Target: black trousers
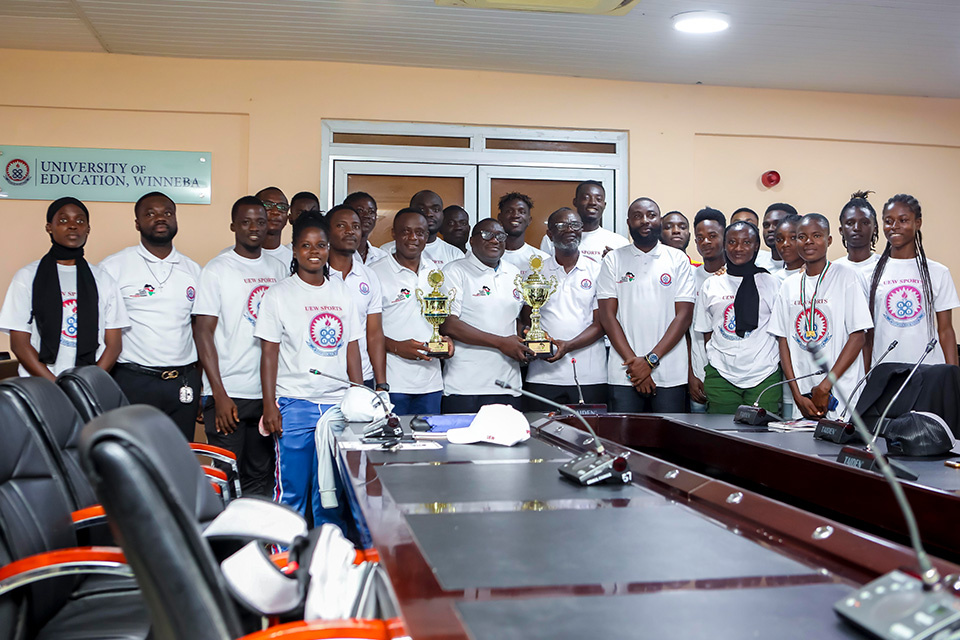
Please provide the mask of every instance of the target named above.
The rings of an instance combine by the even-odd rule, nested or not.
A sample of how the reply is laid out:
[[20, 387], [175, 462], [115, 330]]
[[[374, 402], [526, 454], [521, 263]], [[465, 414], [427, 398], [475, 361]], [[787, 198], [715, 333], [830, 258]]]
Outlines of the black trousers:
[[[200, 398], [200, 373], [197, 365], [188, 368], [180, 367], [182, 373], [173, 379], [163, 379], [158, 375], [142, 372], [121, 364], [116, 364], [111, 373], [131, 404], [146, 404], [156, 407], [172, 418], [188, 441], [193, 443]], [[185, 384], [194, 390], [191, 403], [182, 403], [180, 399], [181, 389]]]
[[[229, 450], [237, 456], [237, 463], [241, 488], [244, 495], [255, 495], [273, 498], [275, 486], [275, 442], [273, 437], [263, 437], [259, 431], [259, 424], [263, 411], [262, 399], [232, 399], [237, 407], [239, 422], [235, 430], [228, 434], [216, 431], [216, 406], [213, 396], [207, 396], [203, 405], [204, 430], [209, 444]], [[230, 475], [231, 471], [227, 464], [214, 461], [215, 466]]]
[[488, 395], [444, 395], [441, 400], [441, 407], [442, 413], [477, 413], [481, 407], [490, 404], [507, 404], [512, 406], [518, 410], [522, 409], [521, 397], [507, 394], [492, 394]]
[[[560, 404], [576, 405], [579, 401], [576, 385], [555, 385], [526, 382], [523, 387], [528, 391], [545, 397]], [[605, 404], [607, 400], [607, 384], [596, 384], [594, 385], [581, 385], [584, 400], [585, 404]], [[523, 411], [553, 411], [555, 408], [528, 397], [523, 397]]]
[[640, 394], [633, 386], [608, 384], [609, 410], [615, 413], [687, 413], [687, 389], [686, 385], [671, 387], [657, 387], [655, 395], [645, 396]]

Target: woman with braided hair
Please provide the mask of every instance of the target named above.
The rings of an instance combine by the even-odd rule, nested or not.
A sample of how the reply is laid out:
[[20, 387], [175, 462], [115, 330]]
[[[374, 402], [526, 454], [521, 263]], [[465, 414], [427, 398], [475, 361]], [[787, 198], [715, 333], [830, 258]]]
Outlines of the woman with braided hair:
[[899, 344], [886, 358], [885, 362], [916, 362], [931, 339], [938, 338], [939, 346], [924, 361], [928, 364], [958, 364], [957, 344], [952, 322], [952, 309], [960, 306], [956, 289], [948, 268], [926, 257], [921, 235], [922, 215], [920, 203], [912, 195], [898, 194], [889, 199], [883, 208], [882, 223], [887, 245], [872, 274], [864, 280], [875, 327], [865, 346], [865, 358], [871, 364], [894, 339]]
[[837, 260], [835, 264], [843, 264], [870, 278], [880, 257], [873, 252], [877, 242], [879, 233], [879, 226], [876, 211], [867, 198], [874, 191], [856, 191], [841, 210], [839, 218], [841, 238], [848, 255]]

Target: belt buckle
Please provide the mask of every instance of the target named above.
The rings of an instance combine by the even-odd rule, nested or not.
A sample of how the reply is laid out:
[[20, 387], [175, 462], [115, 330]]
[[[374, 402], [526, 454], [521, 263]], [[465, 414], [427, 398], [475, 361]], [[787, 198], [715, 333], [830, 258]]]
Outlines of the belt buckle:
[[166, 370], [161, 373], [161, 378], [164, 380], [171, 380], [175, 379], [179, 377], [179, 371], [175, 369], [173, 370]]

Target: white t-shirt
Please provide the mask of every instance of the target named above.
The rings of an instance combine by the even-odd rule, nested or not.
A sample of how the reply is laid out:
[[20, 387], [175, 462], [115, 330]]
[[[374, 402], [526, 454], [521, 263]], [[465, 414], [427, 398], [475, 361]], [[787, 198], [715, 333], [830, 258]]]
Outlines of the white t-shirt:
[[[0, 330], [5, 332], [18, 331], [31, 333], [30, 344], [40, 353], [40, 336], [32, 312], [33, 284], [39, 264], [38, 260], [18, 270], [10, 283], [0, 314]], [[46, 366], [55, 376], [76, 365], [76, 352], [78, 332], [77, 319], [77, 285], [76, 266], [57, 265], [63, 307], [60, 343], [55, 363]], [[98, 360], [105, 349], [105, 329], [128, 328], [130, 323], [116, 283], [106, 272], [94, 265], [89, 265], [97, 285], [98, 301], [98, 347], [96, 353]], [[25, 377], [30, 375], [21, 364], [18, 373]]]
[[736, 294], [743, 278], [726, 274], [707, 279], [700, 290], [695, 309], [693, 326], [701, 335], [712, 332], [711, 339], [706, 345], [707, 359], [722, 377], [735, 386], [744, 389], [755, 387], [775, 371], [780, 364], [776, 337], [767, 332], [780, 283], [778, 279], [768, 273], [759, 273], [754, 276], [759, 296], [758, 328], [739, 337], [736, 332], [734, 305]]
[[367, 336], [366, 332], [368, 315], [381, 313], [381, 297], [380, 284], [377, 277], [368, 266], [364, 265], [358, 254], [354, 253], [353, 265], [345, 278], [340, 272], [334, 269], [330, 268], [330, 277], [343, 283], [351, 294], [362, 328], [362, 335], [360, 339], [360, 351], [363, 370], [363, 380], [370, 380], [374, 378], [373, 368], [367, 349]]
[[[262, 255], [270, 256], [284, 265], [286, 272], [286, 276], [289, 276], [293, 257], [292, 243], [278, 245], [280, 246], [274, 249], [261, 248]], [[235, 253], [234, 249], [236, 245], [231, 245], [221, 250], [218, 255], [222, 255], [230, 253]]]
[[[929, 334], [927, 320], [928, 305], [923, 303], [923, 287], [920, 273], [914, 258], [904, 259], [890, 258], [885, 267], [875, 295], [873, 358], [874, 364], [894, 339], [898, 340], [898, 345], [885, 357], [884, 362], [894, 362], [913, 363], [920, 357], [930, 339], [937, 338], [937, 333]], [[957, 291], [948, 268], [932, 260], [928, 260], [934, 311], [938, 312], [960, 307]], [[924, 360], [924, 364], [945, 364], [944, 355], [939, 343]], [[861, 272], [860, 281], [868, 300], [873, 274], [872, 270], [869, 274]]]
[[[464, 258], [465, 254], [461, 250], [438, 237], [434, 242], [426, 244], [421, 256], [433, 261], [435, 268], [442, 268], [446, 265], [456, 260]], [[388, 255], [392, 255], [395, 250], [396, 241], [391, 241], [380, 246], [380, 249]]]
[[[704, 334], [695, 330], [694, 326], [695, 322], [692, 322], [689, 332], [691, 340], [691, 349], [690, 353], [691, 367], [694, 374], [699, 380], [703, 381], [705, 374], [705, 367], [707, 363], [707, 357], [704, 342]], [[694, 276], [695, 302], [699, 300], [699, 294], [704, 282], [714, 274], [706, 271], [702, 264], [694, 269]]]
[[[569, 273], [552, 257], [547, 259], [542, 270], [543, 278], [557, 277], [557, 289], [541, 309], [541, 326], [553, 339], [570, 340], [582, 333], [593, 321], [594, 312], [597, 308], [597, 283], [601, 265], [595, 260], [580, 253], [577, 263]], [[569, 353], [560, 360], [552, 363], [539, 359], [531, 361], [528, 366], [527, 381], [532, 383], [566, 386], [574, 385], [572, 358], [576, 358], [576, 373], [581, 385], [606, 384], [606, 350], [602, 337], [592, 344]]]
[[[514, 279], [520, 273], [514, 266], [501, 260], [496, 270], [485, 265], [471, 252], [467, 257], [445, 266], [443, 270], [445, 280], [442, 289], [445, 293], [456, 288], [456, 297], [451, 304], [451, 315], [457, 316], [464, 322], [482, 331], [499, 336], [517, 335], [516, 320], [524, 304], [520, 292], [515, 289]], [[519, 395], [519, 393], [496, 386], [495, 381], [501, 378], [515, 388], [521, 385], [519, 363], [493, 348], [470, 345], [455, 340], [455, 354], [444, 364], [444, 395], [478, 395], [501, 394]]]
[[99, 265], [118, 283], [131, 325], [123, 333], [123, 347], [118, 362], [153, 367], [176, 367], [196, 362], [197, 356], [192, 333], [191, 319], [201, 270], [198, 264], [173, 248], [170, 254], [162, 260], [150, 253], [142, 244], [126, 248], [104, 259]]
[[363, 263], [368, 267], [370, 267], [377, 262], [386, 258], [389, 254], [381, 248], [374, 246], [367, 241], [367, 256]]
[[[583, 231], [579, 248], [580, 253], [594, 259], [600, 263], [607, 248], [615, 249], [632, 244], [627, 238], [607, 229], [601, 227], [593, 231]], [[555, 252], [553, 244], [546, 233], [542, 238], [540, 249], [548, 255], [553, 256]]]
[[280, 344], [276, 396], [308, 400], [321, 404], [339, 404], [347, 385], [309, 372], [312, 368], [347, 380], [347, 349], [350, 342], [359, 341], [363, 332], [351, 297], [341, 281], [328, 278], [319, 286], [308, 284], [295, 274], [270, 287], [261, 300], [254, 337]]
[[840, 258], [833, 263], [836, 264], [841, 264], [855, 271], [860, 275], [864, 277], [869, 281], [873, 274], [874, 269], [880, 258], [879, 254], [871, 253], [869, 257], [865, 260], [860, 262], [851, 262], [847, 256]]
[[[599, 278], [598, 300], [618, 298], [617, 319], [633, 351], [639, 356], [644, 356], [660, 341], [675, 316], [675, 302], [695, 302], [695, 293], [693, 269], [685, 253], [659, 242], [648, 252], [643, 252], [632, 244], [610, 252], [603, 261]], [[656, 386], [671, 387], [686, 385], [688, 381], [688, 366], [686, 340], [681, 339], [670, 352], [660, 355], [660, 365], [653, 372], [652, 376]], [[608, 383], [623, 386], [631, 386], [621, 354], [613, 347], [608, 358]]]
[[[416, 293], [419, 288], [425, 296], [432, 288], [427, 281], [428, 272], [435, 268], [432, 262], [422, 257], [417, 273], [400, 265], [393, 254], [370, 267], [380, 281], [383, 332], [386, 337], [396, 341], [415, 340], [427, 343], [433, 332], [433, 328], [423, 317]], [[440, 359], [411, 361], [389, 352], [387, 356], [387, 381], [393, 393], [416, 394], [432, 393], [443, 389]]]
[[[814, 340], [818, 343], [831, 367], [837, 360], [851, 333], [871, 328], [872, 324], [867, 303], [855, 272], [841, 265], [831, 264], [817, 292], [813, 321]], [[810, 316], [810, 303], [819, 276], [807, 276], [805, 271], [791, 276], [781, 285], [768, 330], [775, 336], [787, 338], [795, 377], [814, 372], [818, 369], [806, 347], [807, 322]], [[864, 372], [862, 357], [858, 356], [839, 380], [840, 386], [846, 395], [851, 393]], [[801, 394], [805, 394], [822, 381], [824, 376], [813, 376], [797, 381]], [[801, 301], [801, 280], [805, 280], [806, 310]], [[836, 412], [828, 412], [827, 416], [835, 419], [844, 408], [842, 400]], [[851, 400], [855, 405], [859, 392]], [[795, 411], [795, 417], [799, 417], [799, 411]]]
[[786, 269], [788, 268], [777, 269], [770, 272], [773, 276], [777, 278], [778, 282], [781, 283], [787, 279], [790, 276], [794, 274], [799, 273], [806, 268], [802, 266], [796, 269]]
[[520, 272], [521, 277], [524, 279], [532, 272], [530, 265], [530, 260], [534, 255], [539, 256], [544, 262], [548, 259], [548, 255], [529, 244], [525, 244], [520, 249], [514, 250], [506, 250], [501, 259], [516, 267]]
[[[232, 398], [257, 399], [262, 398], [260, 376], [260, 341], [253, 336], [261, 300], [266, 290], [289, 275], [289, 269], [271, 256], [263, 254], [255, 259], [245, 258], [232, 251], [215, 257], [202, 269], [193, 314], [218, 318], [214, 334], [214, 343], [217, 353], [220, 374], [226, 394]], [[210, 395], [212, 391], [207, 375], [203, 373], [203, 394]]]

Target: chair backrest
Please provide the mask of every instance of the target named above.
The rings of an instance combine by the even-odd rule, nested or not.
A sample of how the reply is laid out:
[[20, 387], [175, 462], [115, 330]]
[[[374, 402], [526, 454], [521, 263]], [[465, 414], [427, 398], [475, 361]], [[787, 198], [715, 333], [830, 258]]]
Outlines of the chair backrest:
[[69, 368], [57, 377], [57, 383], [74, 405], [85, 423], [107, 411], [124, 406], [128, 406], [128, 400], [119, 386], [111, 375], [96, 365]]
[[38, 377], [12, 379], [0, 382], [0, 388], [18, 407], [18, 411], [38, 433], [48, 448], [52, 459], [59, 469], [66, 482], [66, 488], [70, 498], [72, 509], [80, 509], [96, 504], [95, 494], [80, 465], [78, 448], [79, 437], [83, 422], [75, 407], [60, 388], [54, 383]]
[[[33, 423], [35, 417], [15, 387], [5, 382], [0, 385], [0, 433], [2, 437], [0, 448], [0, 565], [32, 555], [56, 549], [74, 547], [77, 543], [65, 481]], [[76, 578], [65, 577], [40, 582], [0, 598], [0, 638], [16, 638], [25, 633], [27, 637], [44, 622], [50, 619], [65, 603], [76, 584]]]
[[107, 514], [110, 525], [134, 572], [150, 611], [154, 640], [231, 640], [243, 634], [237, 610], [224, 582], [221, 571], [200, 531], [196, 514], [205, 501], [215, 502], [217, 498], [186, 441], [170, 418], [155, 408], [143, 405], [133, 405], [108, 412], [88, 423], [81, 435], [81, 454], [85, 468]]

